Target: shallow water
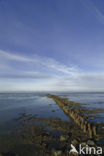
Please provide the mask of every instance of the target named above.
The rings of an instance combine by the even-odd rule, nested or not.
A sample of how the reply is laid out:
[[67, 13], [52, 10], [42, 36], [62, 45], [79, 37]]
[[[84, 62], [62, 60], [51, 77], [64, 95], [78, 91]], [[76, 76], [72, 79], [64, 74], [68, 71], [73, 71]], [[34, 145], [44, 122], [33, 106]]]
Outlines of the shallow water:
[[[49, 144], [50, 149], [54, 147], [55, 145], [55, 148], [60, 146], [59, 141], [60, 135], [64, 134], [64, 131], [59, 130], [57, 129], [53, 129], [45, 122], [40, 121], [36, 120], [35, 119], [34, 115], [39, 118], [59, 118], [62, 120], [66, 121], [70, 121], [70, 118], [65, 115], [64, 113], [55, 102], [51, 99], [47, 97], [45, 93], [15, 93], [13, 94], [9, 93], [5, 94], [0, 94], [0, 146], [0, 152], [3, 152], [7, 154], [5, 155], [9, 155], [7, 153], [11, 151], [11, 153], [13, 148], [16, 153], [19, 153], [23, 155], [32, 155], [38, 149], [34, 149], [34, 146], [30, 146], [30, 142], [28, 144], [28, 141], [32, 141], [31, 140], [31, 136], [30, 133], [25, 133], [28, 135], [23, 135], [26, 129], [27, 130], [28, 130], [28, 126], [32, 127], [29, 124], [29, 122], [33, 124], [35, 122], [36, 125], [41, 125], [41, 127], [43, 123], [44, 128], [40, 134], [44, 134], [44, 130], [46, 130], [47, 134], [49, 134], [50, 137], [55, 138], [56, 138], [56, 142], [53, 140], [50, 141]], [[69, 98], [69, 100], [79, 102], [82, 104], [86, 104], [84, 106], [90, 109], [100, 108], [104, 109], [104, 93], [99, 94], [95, 93], [62, 93], [60, 94], [52, 93], [60, 96]], [[104, 113], [103, 112], [96, 115], [95, 113], [96, 119], [95, 117], [95, 121], [99, 121], [104, 122]], [[103, 144], [104, 143], [104, 139], [100, 139], [98, 142], [99, 146]], [[26, 118], [25, 114], [26, 115], [28, 116], [26, 122], [25, 120], [26, 128], [24, 125], [24, 119]], [[34, 120], [28, 120], [32, 115], [33, 115]], [[37, 129], [37, 127], [36, 126], [37, 131], [33, 131], [36, 133], [41, 129]], [[24, 141], [27, 137], [27, 142], [24, 144]], [[72, 125], [70, 129], [74, 129]], [[59, 122], [59, 126], [61, 125]], [[69, 126], [69, 122], [67, 125]], [[29, 129], [30, 131], [31, 133], [31, 129]], [[79, 137], [79, 133], [78, 131], [78, 135]], [[66, 131], [66, 126], [65, 129]]]
[[[11, 131], [12, 130], [17, 126], [18, 126], [18, 121], [17, 123], [14, 119], [18, 118], [22, 113], [31, 114], [41, 118], [55, 118], [57, 117], [61, 119], [66, 121], [70, 121], [70, 118], [66, 116], [56, 103], [51, 99], [47, 97], [45, 93], [0, 93], [0, 134]], [[69, 100], [81, 103], [82, 104], [86, 104], [84, 106], [90, 109], [99, 109], [99, 108], [103, 110], [104, 108], [104, 93], [52, 93], [63, 97], [67, 97]], [[97, 114], [94, 120], [99, 122], [99, 121], [104, 123], [104, 112], [102, 112]]]
[[1, 134], [5, 132], [9, 132], [10, 131], [17, 126], [18, 122], [17, 123], [14, 119], [18, 118], [20, 115], [21, 114], [23, 113], [35, 115], [38, 117], [51, 118], [56, 118], [56, 117], [66, 121], [68, 121], [70, 120], [69, 117], [67, 117], [54, 101], [43, 94], [29, 93], [13, 93], [15, 94], [8, 93], [2, 94], [4, 93], [0, 94], [0, 132]]
[[80, 92], [74, 92], [72, 93], [58, 93], [59, 96], [68, 98], [70, 101], [79, 102], [77, 103], [85, 104], [84, 107], [86, 107], [88, 109], [102, 109], [102, 112], [99, 113], [94, 115], [95, 116], [95, 120], [93, 121], [99, 122], [103, 122], [104, 124], [104, 92], [82, 92], [84, 93]]

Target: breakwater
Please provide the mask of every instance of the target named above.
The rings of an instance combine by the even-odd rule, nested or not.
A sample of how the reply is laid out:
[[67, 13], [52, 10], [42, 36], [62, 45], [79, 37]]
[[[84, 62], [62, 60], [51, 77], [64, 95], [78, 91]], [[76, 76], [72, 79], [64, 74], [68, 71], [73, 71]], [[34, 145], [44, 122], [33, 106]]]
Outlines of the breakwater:
[[62, 98], [58, 96], [54, 95], [48, 94], [48, 97], [53, 99], [61, 108], [76, 124], [80, 127], [83, 133], [87, 133], [89, 138], [93, 138], [98, 136], [97, 135], [96, 125], [89, 123], [87, 119], [86, 119], [84, 115], [85, 113], [85, 108], [84, 111], [82, 110], [79, 103], [74, 102], [70, 101], [66, 98]]

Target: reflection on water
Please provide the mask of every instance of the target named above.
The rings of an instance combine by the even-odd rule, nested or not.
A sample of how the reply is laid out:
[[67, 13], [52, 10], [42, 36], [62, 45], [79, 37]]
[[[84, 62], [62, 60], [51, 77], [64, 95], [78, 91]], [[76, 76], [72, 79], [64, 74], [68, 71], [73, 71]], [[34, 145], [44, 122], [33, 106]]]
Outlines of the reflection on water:
[[62, 96], [67, 97], [69, 100], [77, 102], [84, 104], [88, 104], [85, 106], [88, 108], [100, 108], [104, 109], [104, 93], [103, 92], [99, 93], [92, 93], [94, 92], [88, 93], [84, 93], [86, 92], [81, 93], [77, 93], [73, 92], [75, 93], [63, 93], [58, 95]]
[[[31, 156], [37, 153], [37, 155], [44, 155], [41, 153], [47, 149], [48, 152], [51, 152], [53, 148], [56, 149], [57, 147], [63, 151], [69, 148], [69, 144], [73, 141], [73, 136], [82, 142], [86, 140], [88, 136], [83, 133], [82, 133], [81, 129], [77, 127], [77, 125], [72, 122], [64, 122], [66, 121], [70, 121], [70, 120], [53, 100], [49, 98], [44, 93], [38, 94], [40, 93], [16, 93], [12, 94], [10, 93], [6, 94], [1, 93], [3, 94], [0, 94], [0, 153], [3, 153], [8, 156], [11, 155], [15, 156], [19, 154], [24, 156], [27, 155]], [[90, 109], [95, 109], [95, 108], [99, 109], [104, 108], [104, 93], [99, 94], [97, 93], [62, 93], [57, 95], [69, 98], [69, 100], [79, 102], [87, 105], [82, 105]], [[103, 128], [103, 124], [99, 124], [98, 129], [98, 135], [100, 131], [101, 137], [97, 138], [97, 143], [101, 146], [102, 146], [104, 139]], [[103, 112], [99, 112], [99, 114], [98, 115], [94, 114], [96, 118], [95, 119], [94, 117], [95, 121], [99, 121], [104, 122], [104, 116]], [[64, 135], [69, 139], [62, 143], [59, 138], [64, 136]], [[91, 121], [94, 119], [88, 119]], [[44, 149], [44, 147], [48, 147]]]
[[[22, 113], [37, 115], [37, 117], [48, 118], [55, 118], [57, 117], [63, 120], [68, 121], [70, 120], [56, 104], [52, 99], [49, 99], [46, 95], [45, 97], [45, 93], [4, 93], [0, 93], [0, 133], [3, 132], [8, 131], [16, 127], [18, 123], [15, 122], [14, 119], [20, 117], [18, 116]], [[85, 104], [84, 106], [90, 109], [95, 109], [95, 108], [99, 109], [104, 109], [104, 93], [52, 93], [61, 96], [67, 97], [69, 100]], [[97, 121], [104, 122], [104, 114], [103, 112], [98, 114], [97, 115], [95, 119]]]
[[88, 109], [102, 109], [102, 112], [101, 112], [96, 115], [95, 113], [96, 117], [94, 121], [99, 122], [99, 121], [104, 123], [104, 92], [97, 92], [99, 93], [95, 92], [82, 92], [84, 93], [80, 92], [82, 93], [78, 92], [75, 92], [71, 93], [60, 93], [62, 94], [58, 93], [57, 95], [68, 98], [70, 101], [78, 102], [82, 104], [87, 104], [83, 106], [86, 107]]
[[69, 121], [70, 120], [56, 104], [53, 100], [48, 98], [45, 94], [27, 93], [17, 93], [12, 94], [8, 93], [2, 94], [4, 93], [0, 94], [0, 132], [2, 133], [6, 132], [16, 127], [18, 123], [16, 123], [14, 119], [17, 118], [22, 113], [37, 115], [37, 117], [52, 118], [53, 118], [57, 117], [62, 119], [63, 120]]

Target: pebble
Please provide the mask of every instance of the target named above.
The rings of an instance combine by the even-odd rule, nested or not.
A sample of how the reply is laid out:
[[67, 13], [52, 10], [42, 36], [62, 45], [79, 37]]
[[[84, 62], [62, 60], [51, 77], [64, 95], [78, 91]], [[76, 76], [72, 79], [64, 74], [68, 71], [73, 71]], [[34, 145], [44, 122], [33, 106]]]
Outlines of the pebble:
[[88, 140], [87, 143], [88, 145], [93, 146], [95, 145], [94, 141], [90, 140]]
[[82, 142], [81, 145], [81, 146], [85, 147], [83, 146], [86, 146], [86, 142]]
[[67, 141], [69, 137], [68, 135], [61, 135], [60, 137], [60, 141]]
[[70, 142], [74, 145], [77, 145], [78, 143], [79, 142], [75, 139]]
[[54, 156], [62, 156], [62, 151], [58, 150], [60, 151], [54, 151], [53, 155], [54, 153]]

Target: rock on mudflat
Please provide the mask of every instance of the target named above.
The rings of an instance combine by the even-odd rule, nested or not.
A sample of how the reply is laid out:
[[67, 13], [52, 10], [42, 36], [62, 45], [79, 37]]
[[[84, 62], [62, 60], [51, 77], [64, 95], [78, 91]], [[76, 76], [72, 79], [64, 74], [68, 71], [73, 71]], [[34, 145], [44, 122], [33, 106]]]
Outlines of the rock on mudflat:
[[60, 141], [67, 141], [69, 137], [68, 135], [61, 135], [60, 137]]
[[88, 140], [87, 143], [88, 145], [93, 146], [95, 145], [94, 141], [90, 140]]
[[54, 156], [62, 156], [62, 151], [60, 150], [56, 151], [53, 152]]
[[74, 145], [77, 145], [78, 143], [79, 142], [75, 139], [70, 142]]
[[85, 147], [83, 146], [86, 146], [86, 142], [82, 142], [81, 145], [81, 146]]

